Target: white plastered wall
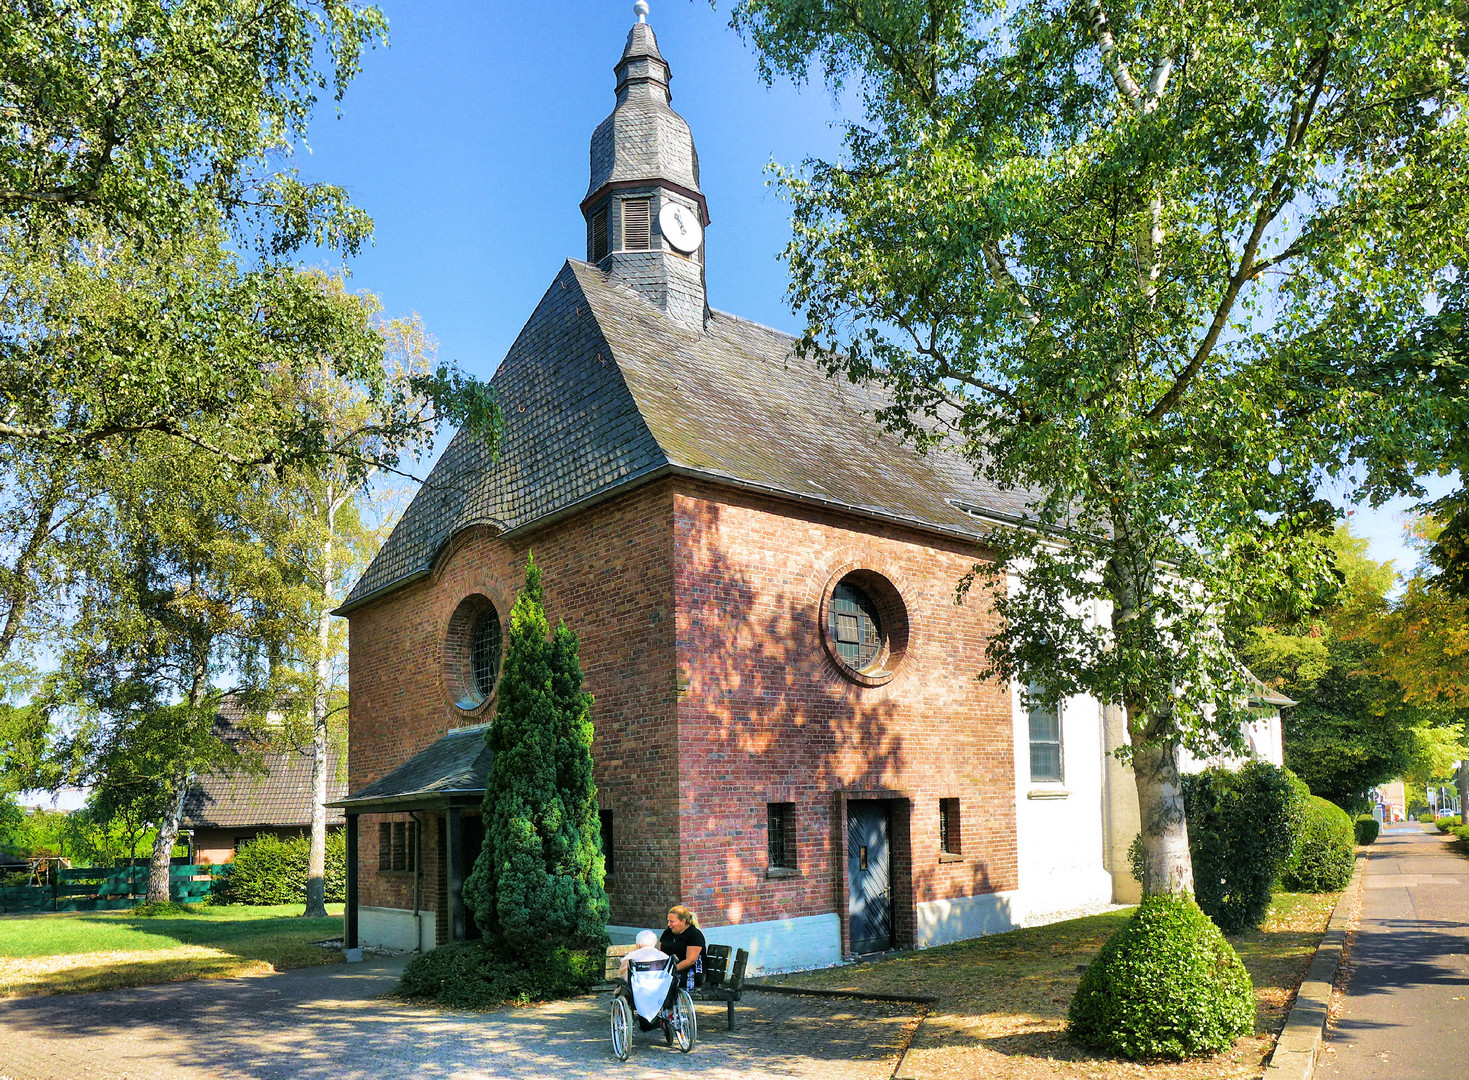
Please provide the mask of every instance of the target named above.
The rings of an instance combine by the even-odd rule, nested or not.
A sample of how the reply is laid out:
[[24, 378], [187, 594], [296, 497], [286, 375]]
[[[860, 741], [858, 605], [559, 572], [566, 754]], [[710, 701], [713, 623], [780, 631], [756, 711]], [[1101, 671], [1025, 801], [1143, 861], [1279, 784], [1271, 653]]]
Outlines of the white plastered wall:
[[436, 946], [436, 913], [421, 909], [416, 915], [412, 910], [362, 905], [359, 909], [359, 945], [374, 946], [400, 951], [428, 951]]

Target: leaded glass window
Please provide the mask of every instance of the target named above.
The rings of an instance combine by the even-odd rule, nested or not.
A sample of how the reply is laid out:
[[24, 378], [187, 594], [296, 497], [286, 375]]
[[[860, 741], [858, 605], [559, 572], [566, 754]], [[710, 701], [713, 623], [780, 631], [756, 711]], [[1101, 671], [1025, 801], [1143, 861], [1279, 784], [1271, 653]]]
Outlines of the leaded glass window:
[[844, 662], [857, 671], [864, 671], [879, 658], [883, 643], [881, 619], [877, 604], [861, 589], [845, 581], [836, 586], [830, 602], [830, 624], [828, 630], [833, 647]]
[[481, 698], [489, 697], [495, 686], [501, 659], [502, 643], [502, 631], [498, 615], [493, 607], [488, 607], [479, 616], [472, 631], [470, 645], [471, 668], [476, 688]]

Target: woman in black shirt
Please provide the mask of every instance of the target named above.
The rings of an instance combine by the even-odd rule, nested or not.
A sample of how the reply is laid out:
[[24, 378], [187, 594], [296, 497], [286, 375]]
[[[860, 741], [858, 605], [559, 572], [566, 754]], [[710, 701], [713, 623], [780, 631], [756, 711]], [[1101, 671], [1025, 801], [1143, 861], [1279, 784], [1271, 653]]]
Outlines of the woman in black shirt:
[[676, 985], [688, 989], [694, 989], [703, 983], [703, 953], [706, 942], [703, 933], [699, 930], [695, 916], [687, 907], [675, 906], [668, 911], [667, 928], [660, 938], [659, 949], [677, 960]]

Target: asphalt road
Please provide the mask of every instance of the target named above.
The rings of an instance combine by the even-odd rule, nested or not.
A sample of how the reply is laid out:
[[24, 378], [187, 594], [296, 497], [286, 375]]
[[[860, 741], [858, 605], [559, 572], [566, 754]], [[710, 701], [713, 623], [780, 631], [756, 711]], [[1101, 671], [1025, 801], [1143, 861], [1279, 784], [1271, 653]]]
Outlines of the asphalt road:
[[1315, 1076], [1351, 1080], [1444, 1080], [1469, 1075], [1469, 861], [1444, 838], [1413, 825], [1388, 828], [1367, 851], [1360, 922], [1350, 945], [1349, 970], [1341, 1012], [1320, 1057]]

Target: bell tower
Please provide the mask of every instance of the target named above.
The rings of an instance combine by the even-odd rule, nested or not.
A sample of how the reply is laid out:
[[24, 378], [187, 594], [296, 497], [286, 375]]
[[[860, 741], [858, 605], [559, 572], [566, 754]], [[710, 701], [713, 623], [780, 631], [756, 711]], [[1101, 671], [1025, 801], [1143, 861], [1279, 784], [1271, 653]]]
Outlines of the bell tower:
[[707, 205], [699, 186], [699, 165], [689, 126], [669, 105], [671, 71], [646, 20], [648, 4], [638, 0], [633, 9], [637, 18], [615, 70], [616, 104], [611, 114], [596, 128], [590, 144], [590, 187], [581, 207], [587, 222], [588, 260], [614, 278], [634, 288], [678, 322], [701, 331], [708, 313], [704, 274], [704, 230], [708, 223]]

